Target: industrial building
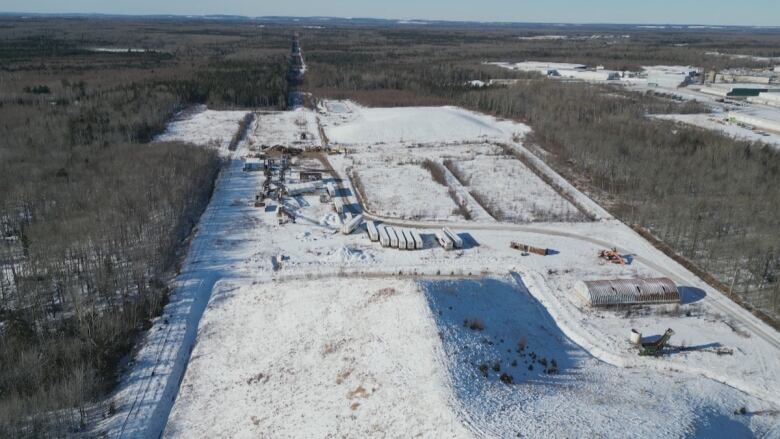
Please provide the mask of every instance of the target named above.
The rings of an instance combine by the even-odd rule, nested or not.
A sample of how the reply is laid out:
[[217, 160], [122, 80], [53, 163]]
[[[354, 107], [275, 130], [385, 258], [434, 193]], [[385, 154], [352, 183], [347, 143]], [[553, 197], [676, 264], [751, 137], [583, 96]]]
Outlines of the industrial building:
[[668, 278], [636, 278], [634, 279], [622, 279], [582, 281], [575, 284], [575, 291], [589, 306], [609, 306], [642, 304], [675, 303], [680, 302], [680, 295], [676, 284]]
[[587, 81], [605, 81], [620, 80], [622, 75], [618, 72], [609, 70], [584, 70], [578, 69], [572, 70], [557, 69], [549, 71], [548, 75], [550, 76]]
[[761, 93], [774, 92], [780, 92], [780, 86], [774, 85], [767, 85], [744, 83], [736, 84], [724, 84], [713, 84], [701, 88], [700, 91], [707, 94], [723, 97], [737, 98], [758, 97]]
[[776, 72], [769, 70], [736, 69], [730, 69], [719, 72], [715, 76], [715, 83], [742, 83], [761, 84], [766, 85], [778, 82], [778, 77]]
[[683, 87], [697, 82], [699, 77], [700, 72], [696, 67], [682, 66], [653, 66], [643, 68], [644, 72], [647, 76], [647, 82], [648, 86], [653, 87], [674, 88]]
[[762, 92], [756, 97], [748, 97], [748, 102], [753, 103], [773, 106], [780, 107], [780, 92]]

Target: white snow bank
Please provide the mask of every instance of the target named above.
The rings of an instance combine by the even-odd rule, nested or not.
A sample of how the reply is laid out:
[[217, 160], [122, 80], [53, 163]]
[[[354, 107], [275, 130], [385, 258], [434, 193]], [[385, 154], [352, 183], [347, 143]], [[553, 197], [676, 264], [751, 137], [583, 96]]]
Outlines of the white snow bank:
[[194, 111], [183, 114], [182, 118], [171, 123], [163, 134], [159, 135], [155, 140], [159, 142], [168, 141], [178, 141], [187, 142], [202, 146], [212, 147], [226, 152], [233, 137], [239, 129], [239, 124], [248, 112], [244, 111], [222, 111], [208, 110], [204, 105]]

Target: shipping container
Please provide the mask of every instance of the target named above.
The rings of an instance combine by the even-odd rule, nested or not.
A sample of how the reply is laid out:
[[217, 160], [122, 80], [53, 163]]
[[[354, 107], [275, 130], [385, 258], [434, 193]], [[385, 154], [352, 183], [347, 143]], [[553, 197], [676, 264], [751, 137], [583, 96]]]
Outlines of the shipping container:
[[358, 215], [346, 222], [342, 227], [342, 233], [346, 235], [350, 234], [359, 227], [363, 220], [363, 215]]
[[414, 250], [416, 247], [415, 241], [411, 231], [412, 230], [404, 229], [403, 233], [406, 240], [407, 246], [405, 247], [409, 250]]
[[407, 243], [406, 238], [402, 229], [395, 230], [396, 233], [398, 238], [398, 248], [402, 250], [406, 250], [407, 248]]
[[388, 247], [391, 245], [390, 236], [388, 232], [386, 227], [383, 226], [379, 228], [379, 236], [380, 242], [383, 247]]
[[443, 230], [444, 234], [448, 236], [452, 241], [454, 247], [457, 248], [462, 248], [463, 246], [463, 240], [455, 233], [448, 227], [444, 227]]
[[436, 235], [437, 240], [440, 244], [445, 250], [452, 250], [454, 246], [454, 245], [451, 239], [442, 231], [436, 231], [435, 235]]
[[377, 229], [374, 223], [375, 222], [368, 220], [370, 221], [366, 221], [366, 225], [367, 231], [369, 238], [372, 242], [380, 241], [380, 237]]
[[340, 213], [344, 213], [344, 203], [342, 198], [340, 197], [335, 197], [337, 198], [333, 198], [334, 206], [336, 212]]
[[413, 230], [411, 231], [415, 244], [415, 248], [419, 250], [423, 249], [424, 247], [424, 242], [420, 234], [417, 230]]
[[395, 231], [392, 227], [386, 227], [386, 230], [389, 236], [390, 240], [390, 246], [393, 248], [398, 248], [399, 246], [399, 240], [397, 235]]

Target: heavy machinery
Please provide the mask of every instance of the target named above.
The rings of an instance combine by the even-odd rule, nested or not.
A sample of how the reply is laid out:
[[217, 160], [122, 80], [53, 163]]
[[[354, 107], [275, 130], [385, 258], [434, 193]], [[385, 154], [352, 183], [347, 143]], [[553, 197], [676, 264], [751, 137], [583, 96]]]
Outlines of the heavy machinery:
[[625, 265], [626, 263], [625, 259], [620, 255], [616, 248], [601, 250], [599, 253], [599, 257], [605, 260], [614, 264]]
[[666, 345], [674, 332], [670, 327], [658, 340], [651, 342], [641, 343], [639, 353], [640, 356], [660, 356], [663, 354], [663, 350]]

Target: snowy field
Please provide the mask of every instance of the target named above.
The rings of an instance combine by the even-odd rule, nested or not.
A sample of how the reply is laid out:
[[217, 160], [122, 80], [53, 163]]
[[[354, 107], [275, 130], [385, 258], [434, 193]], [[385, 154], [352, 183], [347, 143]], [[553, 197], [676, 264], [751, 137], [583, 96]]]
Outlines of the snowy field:
[[[473, 173], [494, 177], [491, 162], [512, 162], [496, 144], [502, 142], [520, 152], [526, 126], [454, 109], [393, 109], [387, 129], [364, 119], [375, 111], [346, 102], [328, 102], [318, 112], [262, 113], [221, 177], [206, 214], [202, 218], [171, 302], [146, 336], [114, 398], [118, 412], [95, 429], [95, 436], [128, 437], [191, 437], [515, 437], [518, 433], [526, 437], [780, 437], [780, 338], [776, 332], [720, 294], [601, 209], [534, 157], [528, 159], [600, 218], [590, 222], [517, 224], [447, 217], [454, 205], [447, 191], [469, 192], [447, 173], [447, 189], [416, 164], [425, 159], [484, 162]], [[264, 178], [261, 172], [241, 172], [241, 157], [268, 144], [300, 142], [301, 132], [316, 133], [318, 117], [328, 137], [341, 135], [348, 153], [322, 155], [341, 176], [374, 172], [369, 193], [390, 200], [394, 185], [418, 205], [430, 204], [429, 218], [408, 220], [391, 211], [380, 217], [364, 212], [379, 223], [420, 230], [426, 247], [412, 252], [385, 248], [367, 238], [364, 227], [347, 236], [338, 231], [345, 219], [315, 193], [284, 199], [284, 205], [297, 219], [280, 225], [274, 201], [255, 209], [254, 197]], [[682, 287], [684, 301], [678, 308], [658, 304], [619, 311], [590, 309], [572, 291], [577, 280], [666, 275]], [[660, 358], [639, 357], [627, 338], [632, 327], [651, 337], [673, 327], [675, 349]], [[393, 132], [400, 121], [417, 125], [410, 130], [422, 130], [426, 121], [410, 118], [423, 113], [435, 121], [458, 115], [463, 125], [458, 136], [436, 123], [416, 142]], [[463, 250], [444, 251], [432, 235], [446, 224], [465, 241]], [[181, 135], [206, 146], [212, 135], [208, 126], [174, 126]], [[523, 256], [508, 246], [511, 241], [553, 249], [552, 256]], [[615, 247], [631, 261], [625, 266], [607, 264], [596, 257], [600, 249]], [[315, 159], [295, 160], [287, 183], [297, 183], [296, 166], [312, 167]], [[480, 123], [468, 126], [471, 116], [491, 126], [496, 137], [485, 140]], [[384, 143], [348, 143], [371, 135], [384, 136]], [[545, 373], [541, 359], [556, 360], [557, 373]], [[549, 209], [552, 193], [531, 185]], [[480, 319], [482, 330], [463, 325], [466, 319]], [[500, 373], [512, 374], [512, 386], [500, 381]], [[355, 192], [346, 179], [342, 193]], [[718, 348], [732, 350], [732, 355], [717, 355]], [[361, 210], [352, 194], [346, 202]], [[521, 338], [525, 340], [524, 352], [516, 352]], [[499, 194], [511, 184], [498, 184]], [[479, 367], [487, 363], [487, 378]], [[746, 415], [733, 415], [742, 406]]]
[[208, 110], [205, 106], [201, 106], [192, 111], [183, 113], [179, 119], [170, 124], [164, 133], [157, 137], [154, 141], [179, 141], [192, 143], [201, 146], [209, 147], [220, 150], [225, 154], [233, 137], [239, 129], [239, 124], [248, 112], [244, 111], [222, 111]]
[[680, 378], [674, 374], [648, 374], [644, 371], [614, 367], [596, 359], [565, 336], [545, 309], [525, 288], [521, 278], [516, 279], [452, 280], [425, 280], [422, 285], [438, 325], [447, 355], [447, 366], [461, 416], [476, 436], [495, 437], [651, 437], [662, 438], [693, 437], [735, 437], [763, 436], [772, 426], [772, 419], [734, 415], [734, 407], [753, 406], [761, 402], [738, 391], [699, 377]]
[[322, 146], [315, 113], [304, 108], [299, 108], [293, 111], [263, 113], [257, 118], [247, 136], [247, 144], [252, 151], [258, 150], [277, 145], [298, 147], [307, 149]]
[[381, 215], [407, 219], [461, 220], [464, 218], [456, 212], [457, 206], [448, 193], [448, 188], [434, 181], [429, 171], [417, 164], [399, 165], [378, 166], [361, 169], [356, 173], [364, 186], [366, 201], [370, 210]]
[[[492, 117], [472, 112], [456, 107], [414, 107], [392, 108], [366, 108], [352, 102], [342, 102], [326, 101], [321, 110], [325, 115], [323, 125], [331, 143], [336, 145], [408, 144], [453, 143], [488, 141], [507, 141], [515, 134], [523, 135], [529, 131], [526, 126], [506, 121], [500, 121]], [[336, 111], [327, 111], [333, 107]]]
[[412, 281], [381, 279], [373, 280], [359, 279], [291, 282], [253, 286], [227, 284], [214, 294], [198, 335], [199, 339], [166, 431], [168, 437], [467, 437], [465, 428], [448, 405], [448, 394], [437, 359], [440, 347], [436, 330], [425, 300]]
[[519, 160], [512, 158], [488, 157], [478, 157], [473, 160], [453, 162], [454, 167], [466, 186], [485, 203], [488, 211], [496, 213], [496, 216], [504, 220], [514, 222], [552, 222], [559, 221], [568, 222], [586, 220], [585, 216], [580, 213], [577, 208], [559, 194]]

